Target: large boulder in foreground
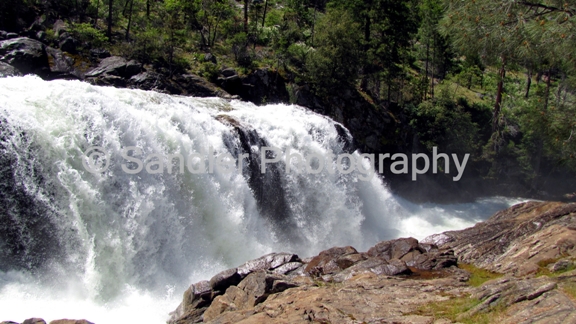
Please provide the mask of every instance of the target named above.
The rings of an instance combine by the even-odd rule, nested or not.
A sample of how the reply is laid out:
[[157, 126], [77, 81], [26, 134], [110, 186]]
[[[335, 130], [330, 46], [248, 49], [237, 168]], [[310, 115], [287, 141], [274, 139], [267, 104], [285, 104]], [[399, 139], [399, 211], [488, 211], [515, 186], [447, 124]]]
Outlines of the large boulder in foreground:
[[33, 73], [42, 76], [44, 76], [50, 72], [48, 58], [46, 51], [46, 46], [40, 42], [26, 37], [19, 37], [0, 41], [0, 61], [10, 65], [17, 69], [20, 73], [25, 74]]

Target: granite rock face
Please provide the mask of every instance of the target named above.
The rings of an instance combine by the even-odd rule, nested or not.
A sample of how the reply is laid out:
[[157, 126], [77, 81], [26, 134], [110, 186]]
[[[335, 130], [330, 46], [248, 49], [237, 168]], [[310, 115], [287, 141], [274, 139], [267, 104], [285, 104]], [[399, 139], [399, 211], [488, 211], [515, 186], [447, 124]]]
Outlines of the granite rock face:
[[[433, 235], [420, 242], [410, 237], [378, 243], [366, 252], [359, 252], [352, 247], [337, 247], [329, 249], [312, 258], [302, 260], [293, 254], [284, 253], [267, 255], [235, 268], [221, 272], [210, 280], [192, 285], [186, 292], [180, 306], [173, 312], [169, 323], [352, 323], [446, 323], [473, 322], [482, 316], [490, 322], [507, 323], [576, 323], [576, 278], [574, 245], [576, 225], [576, 204], [527, 202], [495, 214], [492, 218], [469, 229]], [[475, 271], [493, 271], [495, 278], [475, 287], [470, 284], [471, 277], [478, 277]], [[452, 315], [431, 310], [435, 307], [451, 308], [463, 303], [471, 305]], [[457, 267], [459, 262], [477, 266]]]
[[46, 46], [41, 42], [25, 37], [19, 37], [0, 41], [0, 61], [12, 66], [23, 74], [27, 74], [34, 73], [42, 76], [47, 74], [49, 71], [48, 57], [46, 51]]
[[[439, 273], [448, 271], [448, 267], [456, 264], [456, 258], [450, 250], [441, 250], [433, 244], [421, 245], [413, 237], [380, 243], [366, 253], [361, 253], [352, 247], [335, 247], [321, 252], [318, 256], [302, 261], [297, 255], [288, 253], [273, 253], [247, 262], [239, 267], [222, 271], [209, 280], [194, 284], [184, 294], [183, 301], [171, 315], [170, 323], [182, 324], [203, 322], [224, 323], [233, 323], [251, 316], [270, 300], [275, 300], [284, 294], [294, 297], [290, 292], [302, 289], [306, 292], [310, 289], [349, 281], [358, 276], [371, 276], [389, 278], [393, 276], [407, 277], [414, 272], [433, 269]], [[413, 261], [414, 256], [421, 256], [423, 260], [434, 260], [427, 263]], [[435, 262], [446, 259], [452, 262]]]
[[499, 212], [486, 221], [464, 230], [447, 232], [426, 238], [424, 242], [434, 243], [441, 247], [454, 250], [460, 262], [469, 263], [488, 270], [501, 273], [508, 273], [520, 276], [535, 273], [539, 267], [538, 263], [565, 257], [576, 257], [576, 203], [567, 204], [550, 202], [529, 202], [520, 204]]

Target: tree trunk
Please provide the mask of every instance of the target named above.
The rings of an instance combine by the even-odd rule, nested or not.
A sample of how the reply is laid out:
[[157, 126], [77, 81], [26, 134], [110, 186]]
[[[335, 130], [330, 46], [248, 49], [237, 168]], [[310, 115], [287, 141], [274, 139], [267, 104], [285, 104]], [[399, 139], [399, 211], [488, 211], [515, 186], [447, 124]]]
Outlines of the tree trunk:
[[502, 64], [499, 73], [499, 79], [497, 89], [496, 100], [494, 108], [492, 124], [492, 131], [493, 133], [497, 131], [498, 127], [498, 120], [500, 115], [503, 89], [505, 73], [505, 64], [506, 62], [505, 57], [502, 57]]
[[[425, 69], [425, 78], [426, 82], [424, 83], [427, 83], [428, 78], [429, 60], [429, 54], [430, 46], [428, 42], [427, 42], [426, 46], [426, 50]], [[427, 84], [426, 87], [424, 89], [423, 100], [426, 100], [428, 89]]]
[[311, 46], [314, 46], [314, 42], [315, 28], [317, 14], [317, 10], [316, 5], [315, 3], [314, 9], [313, 22], [311, 28]]
[[150, 17], [151, 5], [151, 0], [147, 0], [146, 3], [146, 16], [149, 20]]
[[129, 9], [129, 5], [131, 1], [132, 0], [126, 0], [126, 1], [123, 7], [122, 16], [126, 17], [128, 9]]
[[370, 33], [371, 27], [371, 23], [370, 16], [367, 14], [365, 14], [364, 20], [365, 18], [364, 33], [364, 39], [365, 43], [364, 48], [366, 51], [369, 49], [371, 37]]
[[564, 90], [564, 85], [566, 77], [566, 73], [562, 73], [561, 81], [559, 82], [557, 91], [556, 100], [556, 106], [558, 107], [560, 104], [562, 92], [563, 88]]
[[436, 36], [434, 35], [433, 39], [432, 54], [432, 58], [431, 77], [431, 92], [430, 92], [432, 100], [434, 97], [434, 80], [435, 74], [434, 63], [436, 55]]
[[244, 0], [244, 31], [248, 36], [248, 12], [249, 0]]
[[548, 75], [546, 81], [546, 88], [544, 96], [545, 96], [544, 101], [544, 105], [543, 109], [545, 112], [548, 108], [549, 100], [550, 89], [551, 83], [551, 66], [548, 70]]
[[97, 0], [96, 9], [96, 15], [94, 23], [94, 28], [97, 28], [98, 21], [99, 15], [99, 8], [100, 0]]
[[[262, 20], [262, 28], [266, 27], [265, 26], [265, 21], [267, 10], [268, 5], [268, 1], [266, 0], [265, 0], [265, 4], [264, 9]], [[314, 27], [313, 25], [312, 28], [312, 36], [313, 38]]]
[[134, 0], [131, 0], [130, 3], [129, 11], [128, 16], [128, 23], [126, 33], [126, 41], [130, 40], [129, 39], [129, 35], [131, 26], [133, 9]]
[[529, 98], [529, 94], [531, 86], [532, 78], [532, 70], [528, 70], [527, 79], [527, 84], [525, 94], [525, 98], [527, 99]]
[[214, 28], [214, 32], [212, 38], [212, 40], [210, 42], [210, 46], [213, 46], [215, 43], [215, 39], [216, 41], [218, 27], [222, 17], [222, 14], [219, 15]]
[[109, 5], [108, 20], [108, 24], [107, 35], [109, 42], [111, 42], [112, 34], [112, 27], [113, 9], [113, 0], [109, 0]]

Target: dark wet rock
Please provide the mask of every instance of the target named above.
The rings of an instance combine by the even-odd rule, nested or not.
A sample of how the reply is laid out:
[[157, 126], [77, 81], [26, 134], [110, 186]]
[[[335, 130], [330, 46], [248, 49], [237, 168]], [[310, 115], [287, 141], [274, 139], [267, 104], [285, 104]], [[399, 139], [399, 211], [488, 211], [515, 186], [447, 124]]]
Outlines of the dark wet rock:
[[[132, 88], [135, 88], [145, 90], [155, 90], [161, 92], [167, 92], [160, 88], [165, 88], [166, 80], [164, 76], [158, 73], [148, 71], [142, 72], [138, 74], [131, 77], [129, 81]], [[169, 90], [168, 93], [172, 93]]]
[[5, 34], [5, 39], [14, 39], [19, 37], [20, 36], [16, 33], [12, 33], [10, 32]]
[[142, 69], [141, 64], [135, 61], [128, 61], [121, 57], [113, 56], [103, 59], [97, 67], [86, 74], [86, 77], [100, 77], [108, 75], [111, 76], [115, 76], [125, 78], [129, 78], [140, 73], [141, 69]]
[[223, 69], [220, 73], [226, 78], [234, 76], [237, 76], [237, 72], [232, 68], [225, 68], [227, 69]]
[[39, 41], [45, 43], [46, 41], [46, 32], [44, 31], [39, 31], [32, 37]]
[[190, 74], [185, 74], [183, 75], [176, 75], [172, 78], [180, 90], [181, 88], [182, 95], [187, 95], [199, 97], [231, 97], [229, 94], [215, 86], [209, 82], [205, 79], [199, 76]]
[[69, 36], [68, 36], [59, 41], [59, 48], [63, 51], [73, 54], [79, 53], [77, 49], [79, 45], [80, 47], [80, 42], [74, 38]]
[[212, 290], [217, 291], [225, 291], [229, 286], [236, 285], [241, 282], [242, 276], [238, 273], [236, 268], [225, 270], [211, 278], [210, 283]]
[[203, 58], [204, 60], [204, 62], [211, 62], [215, 64], [217, 64], [217, 60], [215, 56], [214, 55], [210, 53], [206, 53]]
[[99, 49], [90, 49], [90, 56], [93, 58], [98, 59], [102, 59], [106, 58], [111, 57], [111, 55], [109, 51], [105, 49], [97, 48]]
[[20, 75], [19, 71], [12, 66], [3, 62], [0, 62], [0, 77], [14, 76], [18, 76]]
[[268, 69], [259, 69], [243, 77], [238, 77], [237, 73], [232, 69], [226, 69], [221, 71], [223, 78], [219, 78], [218, 84], [229, 93], [233, 95], [237, 95], [244, 100], [252, 102], [258, 105], [273, 103], [288, 102], [290, 98], [286, 86], [286, 82], [282, 76], [276, 71]]
[[18, 38], [8, 39], [0, 42], [0, 61], [4, 62], [16, 68], [23, 74], [34, 73], [44, 77], [49, 71], [48, 58], [45, 45], [38, 41], [24, 37], [20, 37]]

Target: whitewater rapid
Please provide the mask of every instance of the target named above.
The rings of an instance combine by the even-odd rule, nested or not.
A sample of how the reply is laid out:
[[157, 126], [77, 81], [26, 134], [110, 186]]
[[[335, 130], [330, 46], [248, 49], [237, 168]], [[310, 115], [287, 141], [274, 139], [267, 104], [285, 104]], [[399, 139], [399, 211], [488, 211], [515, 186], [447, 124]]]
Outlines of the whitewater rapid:
[[[96, 323], [163, 323], [189, 284], [210, 277], [217, 272], [273, 251], [293, 252], [305, 257], [330, 247], [350, 245], [362, 251], [382, 240], [411, 236], [421, 239], [430, 234], [467, 227], [521, 200], [495, 197], [468, 204], [448, 205], [416, 205], [392, 195], [379, 177], [360, 182], [357, 172], [346, 174], [299, 174], [277, 171], [250, 179], [249, 169], [201, 174], [184, 173], [130, 174], [123, 171], [120, 158], [123, 147], [133, 146], [141, 148], [144, 155], [155, 153], [166, 155], [211, 149], [218, 153], [237, 154], [247, 147], [255, 152], [262, 143], [301, 154], [338, 154], [347, 152], [350, 135], [343, 127], [330, 119], [294, 105], [270, 105], [262, 107], [234, 100], [181, 97], [146, 91], [98, 87], [77, 81], [43, 81], [36, 77], [0, 78], [0, 320], [22, 321], [26, 318], [39, 317], [49, 320], [64, 318], [85, 318]], [[104, 172], [89, 173], [82, 162], [86, 151], [95, 145], [104, 148], [110, 155], [110, 164]]]

